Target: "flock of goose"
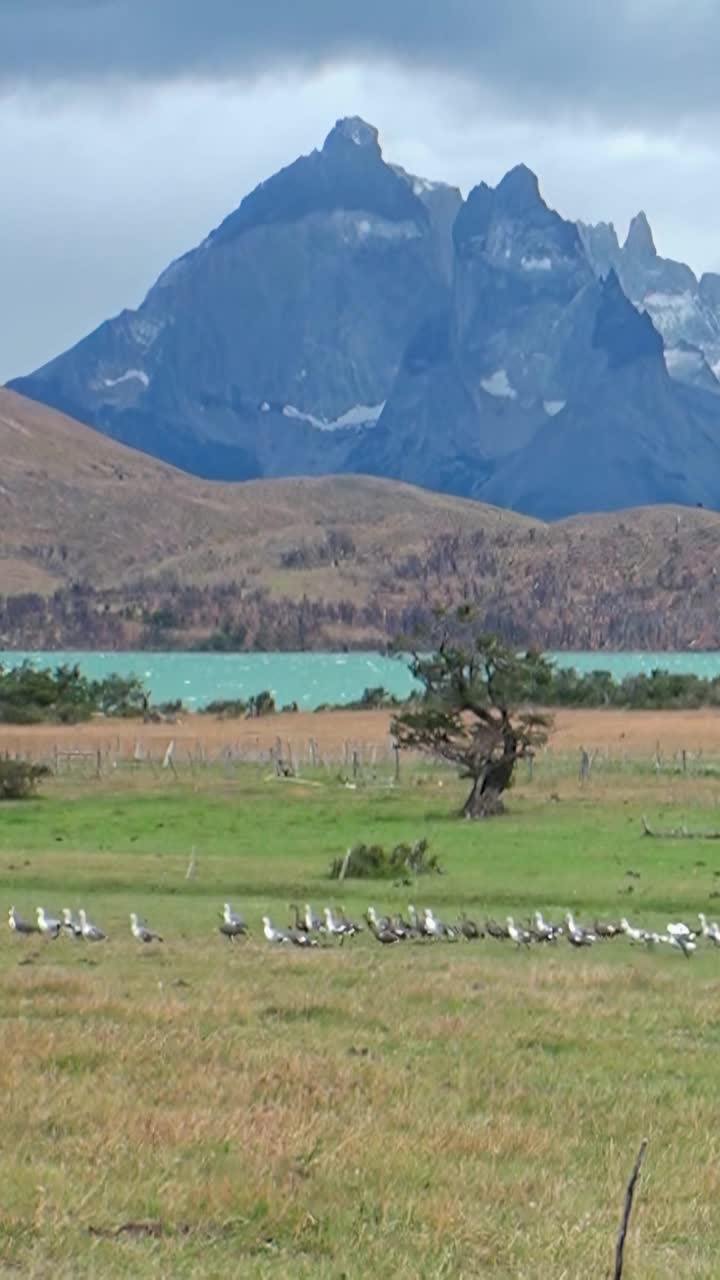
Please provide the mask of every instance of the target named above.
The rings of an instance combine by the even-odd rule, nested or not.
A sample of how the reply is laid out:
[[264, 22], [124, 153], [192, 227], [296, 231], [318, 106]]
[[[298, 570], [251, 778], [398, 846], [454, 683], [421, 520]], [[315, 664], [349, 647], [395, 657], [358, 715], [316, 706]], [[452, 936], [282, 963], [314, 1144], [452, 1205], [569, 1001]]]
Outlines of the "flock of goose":
[[[84, 909], [79, 909], [77, 919], [69, 908], [64, 908], [59, 917], [53, 916], [41, 906], [36, 909], [36, 923], [32, 923], [20, 916], [15, 907], [10, 906], [8, 922], [10, 929], [21, 936], [39, 934], [51, 939], [56, 939], [62, 935], [89, 942], [101, 942], [107, 940], [107, 934], [97, 925], [89, 920]], [[140, 943], [163, 942], [163, 938], [140, 919], [135, 912], [129, 915], [131, 935]]]
[[487, 918], [483, 925], [463, 914], [453, 923], [444, 922], [429, 908], [419, 913], [410, 905], [407, 920], [400, 916], [387, 916], [380, 918], [372, 907], [367, 912], [368, 925], [379, 942], [389, 944], [415, 938], [423, 938], [452, 941], [481, 939], [487, 937], [500, 941], [511, 941], [518, 948], [541, 944], [554, 944], [564, 937], [573, 948], [588, 948], [599, 942], [625, 937], [633, 944], [640, 944], [650, 949], [665, 945], [678, 951], [688, 958], [695, 952], [700, 939], [720, 948], [720, 924], [708, 922], [704, 914], [700, 913], [698, 929], [692, 929], [683, 922], [669, 922], [663, 934], [633, 926], [625, 917], [616, 923], [596, 920], [592, 926], [582, 926], [571, 912], [567, 912], [562, 923], [547, 921], [539, 910], [524, 923], [518, 923], [509, 915], [504, 924]]
[[[277, 927], [267, 914], [262, 917], [263, 935], [270, 945], [293, 945], [306, 948], [337, 940], [340, 944], [366, 929], [379, 944], [388, 945], [415, 940], [444, 941], [450, 942], [479, 940], [486, 937], [500, 941], [510, 941], [519, 949], [541, 944], [555, 944], [563, 937], [573, 948], [588, 948], [599, 942], [625, 937], [632, 943], [651, 950], [665, 946], [680, 952], [688, 959], [696, 951], [699, 940], [720, 948], [720, 925], [699, 913], [699, 926], [692, 929], [684, 922], [669, 922], [663, 934], [634, 926], [624, 917], [616, 923], [596, 920], [592, 926], [582, 926], [571, 912], [567, 912], [562, 923], [546, 921], [539, 910], [523, 924], [508, 916], [504, 924], [488, 918], [481, 924], [463, 913], [453, 922], [442, 921], [430, 907], [419, 911], [410, 904], [407, 919], [400, 914], [379, 916], [372, 905], [366, 910], [364, 925], [349, 919], [343, 910], [326, 906], [319, 918], [308, 902], [301, 911], [295, 903], [290, 905], [295, 919], [286, 927]], [[19, 935], [39, 934], [52, 939], [65, 935], [89, 942], [105, 942], [107, 934], [80, 909], [76, 918], [68, 907], [58, 916], [51, 915], [42, 907], [36, 908], [36, 924], [23, 919], [14, 906], [9, 909], [9, 927]], [[246, 919], [225, 902], [218, 932], [231, 942], [249, 935]], [[135, 913], [129, 915], [131, 935], [142, 944], [162, 942], [163, 938]]]

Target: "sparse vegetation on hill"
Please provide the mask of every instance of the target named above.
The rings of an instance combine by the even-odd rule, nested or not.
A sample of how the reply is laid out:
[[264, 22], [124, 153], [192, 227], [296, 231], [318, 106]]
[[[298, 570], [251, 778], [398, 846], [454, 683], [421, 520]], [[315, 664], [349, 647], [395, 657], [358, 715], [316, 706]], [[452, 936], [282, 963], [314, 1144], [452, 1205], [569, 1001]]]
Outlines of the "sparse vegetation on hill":
[[471, 603], [481, 626], [521, 649], [720, 649], [720, 615], [716, 608], [720, 537], [720, 514], [706, 510], [657, 507], [545, 524], [507, 511], [363, 476], [253, 482], [239, 485], [207, 484], [127, 449], [47, 409], [0, 390], [0, 444], [4, 458], [0, 510], [0, 648], [202, 649], [210, 651], [381, 648], [431, 625], [437, 609]]

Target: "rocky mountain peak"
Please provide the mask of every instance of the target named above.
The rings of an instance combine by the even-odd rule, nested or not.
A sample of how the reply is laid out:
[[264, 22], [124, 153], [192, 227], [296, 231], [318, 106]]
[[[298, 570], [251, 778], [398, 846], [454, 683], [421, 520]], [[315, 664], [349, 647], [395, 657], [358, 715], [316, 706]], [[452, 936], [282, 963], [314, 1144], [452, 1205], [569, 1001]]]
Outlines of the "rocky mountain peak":
[[509, 170], [496, 188], [496, 199], [499, 206], [505, 213], [511, 216], [521, 218], [539, 205], [544, 207], [545, 203], [540, 193], [538, 178], [535, 173], [522, 163]]
[[323, 150], [327, 151], [339, 146], [345, 146], [349, 144], [361, 148], [367, 148], [381, 155], [378, 130], [358, 116], [339, 118], [325, 140]]
[[624, 251], [630, 255], [645, 258], [658, 256], [650, 223], [644, 211], [640, 211], [631, 221], [627, 237], [624, 246]]
[[619, 367], [650, 356], [663, 361], [663, 340], [647, 314], [636, 309], [623, 290], [615, 270], [611, 269], [601, 286], [602, 293], [595, 324], [593, 343], [596, 349], [603, 349], [607, 356], [610, 367]]

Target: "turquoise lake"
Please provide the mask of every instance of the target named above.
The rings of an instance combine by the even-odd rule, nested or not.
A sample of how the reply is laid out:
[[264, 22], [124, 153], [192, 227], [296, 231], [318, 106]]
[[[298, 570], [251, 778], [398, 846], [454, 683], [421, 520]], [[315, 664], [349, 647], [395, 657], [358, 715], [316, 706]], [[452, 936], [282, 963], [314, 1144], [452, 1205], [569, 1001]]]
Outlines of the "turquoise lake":
[[[140, 676], [156, 703], [181, 699], [189, 709], [198, 709], [217, 699], [245, 698], [269, 688], [280, 706], [296, 701], [301, 708], [310, 710], [324, 703], [344, 703], [360, 698], [365, 688], [381, 685], [397, 696], [407, 696], [413, 684], [403, 660], [374, 653], [263, 653], [241, 654], [78, 652], [0, 652], [0, 666], [11, 667], [29, 659], [35, 666], [55, 666], [61, 663], [77, 664], [88, 677], [100, 678], [112, 673]], [[720, 652], [652, 653], [566, 653], [548, 655], [561, 666], [573, 667], [580, 671], [607, 670], [617, 679], [658, 667], [675, 672], [691, 673], [710, 678], [720, 675]]]

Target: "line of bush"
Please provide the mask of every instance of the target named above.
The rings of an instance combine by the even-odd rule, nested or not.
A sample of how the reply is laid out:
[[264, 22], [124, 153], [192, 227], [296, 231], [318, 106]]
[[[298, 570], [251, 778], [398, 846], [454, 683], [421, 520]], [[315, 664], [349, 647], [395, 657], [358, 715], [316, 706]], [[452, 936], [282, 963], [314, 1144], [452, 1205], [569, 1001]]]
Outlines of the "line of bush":
[[[87, 678], [76, 665], [39, 669], [26, 662], [16, 668], [0, 669], [0, 723], [31, 724], [47, 722], [78, 723], [97, 715], [112, 717], [139, 717], [151, 712], [148, 695], [139, 677], [112, 674], [98, 681]], [[546, 707], [660, 710], [720, 707], [720, 677], [708, 679], [691, 674], [671, 673], [661, 668], [615, 680], [609, 672], [601, 669], [583, 674], [542, 661], [533, 665], [532, 681], [519, 693], [526, 702]], [[277, 712], [274, 696], [266, 690], [248, 698], [217, 700], [202, 709], [204, 713], [225, 718], [266, 716]], [[380, 686], [365, 689], [360, 699], [340, 704], [324, 704], [315, 710], [396, 709], [406, 703]], [[159, 709], [184, 711], [181, 701]], [[281, 710], [298, 711], [297, 702]]]
[[133, 676], [110, 675], [102, 680], [92, 680], [83, 675], [78, 666], [61, 665], [55, 668], [37, 669], [28, 662], [8, 670], [0, 667], [0, 723], [31, 724], [48, 722], [79, 723], [96, 715], [131, 717], [141, 715], [147, 709], [147, 696], [141, 681]]

